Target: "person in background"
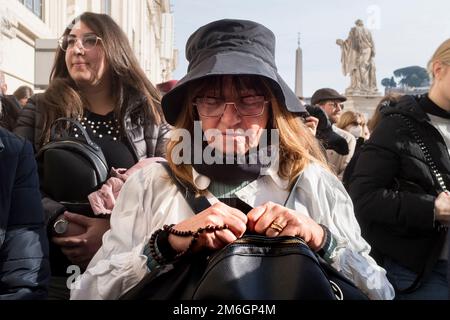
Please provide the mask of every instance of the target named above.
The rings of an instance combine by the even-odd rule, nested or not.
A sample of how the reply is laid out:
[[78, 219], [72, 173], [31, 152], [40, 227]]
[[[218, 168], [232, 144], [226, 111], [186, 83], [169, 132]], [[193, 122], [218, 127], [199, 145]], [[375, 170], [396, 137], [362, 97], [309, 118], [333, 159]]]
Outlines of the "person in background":
[[[385, 273], [369, 255], [370, 247], [360, 235], [350, 198], [340, 182], [328, 168], [319, 144], [298, 115], [305, 112], [305, 108], [276, 71], [275, 58], [275, 36], [269, 29], [253, 21], [225, 19], [209, 23], [191, 35], [186, 46], [189, 62], [188, 73], [175, 87], [162, 98], [163, 111], [168, 122], [176, 128], [167, 149], [167, 160], [173, 174], [198, 195], [203, 195], [210, 206], [196, 215], [160, 163], [152, 164], [130, 177], [124, 185], [111, 217], [111, 229], [105, 234], [104, 243], [71, 291], [71, 299], [116, 299], [138, 284], [145, 275], [156, 268], [164, 267], [165, 262], [188, 257], [190, 252], [220, 249], [249, 232], [271, 237], [296, 236], [303, 238], [313, 250], [317, 251], [372, 299], [393, 299], [393, 290], [386, 278]], [[272, 142], [270, 166], [265, 168], [259, 156], [253, 164], [248, 161], [255, 149], [264, 150], [263, 133], [267, 130], [278, 132], [279, 142]], [[179, 158], [180, 146], [186, 145], [184, 138], [176, 137], [177, 133], [189, 133], [188, 147], [200, 148], [199, 154], [213, 152], [220, 157], [219, 161], [211, 163], [202, 157], [196, 160]], [[190, 237], [180, 237], [178, 231], [198, 230], [211, 225], [210, 232], [203, 232], [194, 243]], [[298, 178], [298, 183], [294, 192], [295, 198], [289, 209], [283, 205]], [[245, 165], [234, 161], [237, 157], [245, 157]], [[197, 137], [193, 131], [201, 131]]]
[[20, 108], [18, 106], [14, 97], [7, 95], [7, 91], [8, 87], [6, 81], [4, 72], [0, 71], [0, 126], [10, 131], [14, 130], [18, 116]]
[[[301, 114], [301, 118], [303, 122], [310, 130], [315, 137], [316, 137], [320, 119], [312, 115], [306, 109], [305, 113]], [[304, 97], [298, 97], [300, 104], [306, 108], [307, 106], [304, 100]]]
[[319, 119], [313, 116], [309, 115], [304, 117], [304, 124], [306, 125], [313, 135], [314, 136], [316, 136], [319, 123]]
[[333, 150], [337, 153], [341, 155], [347, 155], [349, 152], [347, 141], [333, 130], [333, 127], [328, 117], [324, 111], [320, 107], [316, 106], [308, 105], [304, 105], [308, 113], [309, 114], [318, 120], [315, 132], [315, 136], [320, 142], [323, 147], [323, 151], [326, 155], [326, 150]]
[[[355, 166], [357, 162], [365, 142], [369, 139], [371, 134], [375, 129], [381, 120], [383, 114], [379, 111], [390, 104], [396, 104], [400, 96], [396, 94], [389, 94], [382, 99], [379, 103], [374, 111], [372, 116], [367, 125], [363, 126], [363, 139], [358, 139], [354, 154], [351, 160], [348, 164], [344, 171], [342, 181], [346, 189], [348, 190], [350, 180], [353, 174]], [[351, 119], [350, 118], [354, 121], [358, 114], [362, 116], [362, 114], [348, 111], [352, 113], [344, 118]], [[347, 123], [350, 123], [350, 121], [342, 121], [341, 125], [343, 126]], [[345, 113], [341, 119], [341, 121], [344, 117]], [[364, 135], [364, 130], [366, 132]], [[359, 128], [358, 131], [359, 134]]]
[[6, 78], [4, 72], [0, 70], [0, 94], [4, 96], [6, 96], [8, 90], [8, 86], [6, 82]]
[[48, 284], [50, 276], [50, 268], [48, 258], [48, 241], [45, 230], [43, 212], [40, 196], [37, 168], [32, 147], [30, 143], [24, 139], [16, 136], [0, 127], [0, 300], [45, 299], [47, 296]]
[[341, 116], [336, 126], [339, 128], [344, 130], [350, 133], [355, 137], [356, 141], [355, 152], [358, 150], [367, 138], [366, 138], [368, 134], [366, 122], [364, 116], [360, 113], [353, 111], [345, 111]]
[[343, 102], [347, 101], [347, 98], [339, 94], [336, 90], [329, 88], [324, 88], [316, 91], [311, 98], [312, 105], [317, 105], [325, 112], [333, 126], [332, 127], [333, 131], [345, 139], [348, 146], [348, 153], [344, 154], [341, 154], [331, 149], [326, 150], [328, 162], [340, 180], [342, 179], [343, 173], [346, 167], [350, 161], [354, 153], [356, 145], [356, 140], [354, 136], [348, 132], [337, 127], [336, 125], [340, 118], [344, 107]]
[[177, 82], [177, 80], [168, 80], [170, 81], [163, 82], [156, 85], [156, 87], [159, 91], [161, 94], [162, 97], [164, 95], [176, 86]]
[[13, 95], [17, 100], [20, 106], [23, 107], [27, 104], [29, 98], [34, 94], [32, 89], [30, 87], [26, 86], [19, 86], [21, 87], [17, 88]]
[[362, 137], [366, 142], [370, 137], [370, 131], [368, 127], [368, 123], [366, 118], [364, 114], [357, 112], [357, 115], [361, 118], [362, 128]]
[[[22, 109], [15, 132], [31, 141], [37, 153], [49, 141], [51, 125], [56, 118], [69, 117], [80, 122], [86, 129], [90, 137], [102, 150], [109, 168], [130, 168], [141, 159], [165, 155], [167, 133], [170, 129], [164, 119], [160, 104], [160, 95], [154, 86], [150, 83], [136, 58], [125, 34], [109, 15], [86, 12], [79, 16], [65, 30], [60, 39], [48, 89], [43, 93], [32, 97], [26, 107]], [[50, 250], [53, 276], [50, 291], [50, 298], [69, 298], [69, 290], [66, 285], [67, 269], [68, 265], [78, 265], [83, 271], [102, 243], [102, 236], [110, 226], [108, 214], [103, 218], [93, 215], [90, 207], [82, 209], [70, 208], [52, 199], [50, 195], [44, 195], [42, 200], [46, 216], [48, 231], [52, 244]], [[76, 177], [69, 177], [66, 184], [71, 184]], [[72, 136], [77, 137], [76, 131], [71, 130]]]
[[386, 268], [389, 278], [397, 290], [396, 299], [448, 299], [447, 265], [448, 259], [448, 251], [446, 247], [450, 217], [450, 156], [450, 38], [439, 46], [428, 64], [428, 69], [432, 79], [432, 85], [428, 94], [417, 96], [404, 95], [395, 103], [386, 103], [380, 110], [382, 118], [362, 150], [350, 181], [349, 192], [353, 200], [356, 214], [361, 226], [363, 236], [371, 244], [376, 260]]

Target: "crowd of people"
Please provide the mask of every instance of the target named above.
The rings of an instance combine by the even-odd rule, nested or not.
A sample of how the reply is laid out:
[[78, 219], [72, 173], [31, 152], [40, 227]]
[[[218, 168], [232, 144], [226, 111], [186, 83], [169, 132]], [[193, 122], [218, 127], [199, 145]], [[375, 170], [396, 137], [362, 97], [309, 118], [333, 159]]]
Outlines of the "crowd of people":
[[[201, 252], [215, 252], [249, 233], [272, 238], [301, 237], [309, 248], [350, 281], [370, 299], [448, 299], [448, 225], [450, 221], [450, 104], [450, 40], [445, 41], [436, 51], [428, 65], [433, 82], [429, 93], [421, 96], [387, 96], [380, 103], [369, 121], [360, 113], [345, 109], [346, 97], [331, 88], [321, 88], [313, 94], [310, 105], [305, 105], [284, 82], [275, 65], [275, 36], [269, 29], [253, 21], [228, 19], [211, 22], [193, 33], [186, 44], [188, 71], [182, 79], [153, 86], [139, 65], [125, 34], [109, 15], [86, 12], [73, 21], [60, 38], [48, 89], [35, 95], [29, 87], [20, 87], [9, 97], [4, 74], [0, 72], [0, 247], [0, 299], [118, 299], [141, 283], [144, 278], [171, 263]], [[92, 162], [79, 160], [81, 151], [63, 147], [64, 141], [86, 141], [98, 159]], [[74, 163], [91, 168], [104, 165], [109, 175], [96, 181], [93, 189], [80, 168], [69, 167]], [[179, 184], [192, 191], [195, 199], [203, 201], [200, 210], [194, 210]], [[67, 161], [51, 162], [52, 151], [66, 157]], [[80, 274], [73, 283], [68, 280], [74, 267]], [[268, 148], [269, 161], [262, 156]]]

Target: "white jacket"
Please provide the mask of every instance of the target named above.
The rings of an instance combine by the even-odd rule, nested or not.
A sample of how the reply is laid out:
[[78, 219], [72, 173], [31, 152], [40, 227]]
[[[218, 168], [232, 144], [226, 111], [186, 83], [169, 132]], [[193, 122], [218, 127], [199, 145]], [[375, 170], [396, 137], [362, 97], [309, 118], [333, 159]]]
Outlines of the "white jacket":
[[[73, 285], [70, 299], [116, 299], [136, 285], [149, 271], [146, 265], [147, 258], [143, 253], [143, 247], [149, 240], [153, 232], [167, 224], [175, 224], [194, 215], [192, 210], [160, 164], [153, 164], [137, 172], [128, 179], [121, 192], [111, 217], [111, 228], [103, 237], [103, 244], [91, 261], [86, 271]], [[394, 291], [387, 279], [385, 270], [377, 265], [369, 255], [370, 247], [360, 234], [360, 228], [355, 218], [351, 199], [338, 179], [319, 165], [311, 164], [303, 172], [298, 183], [293, 205], [298, 214], [307, 214], [318, 223], [326, 225], [337, 239], [338, 245], [332, 255], [333, 266], [350, 279], [372, 299], [393, 299]], [[261, 177], [236, 193], [239, 198], [253, 207], [258, 206], [270, 201], [283, 205], [289, 194], [287, 181], [280, 178], [276, 172], [269, 172], [269, 175]], [[193, 170], [194, 182], [199, 189], [204, 190], [210, 185], [209, 177], [200, 175]], [[219, 201], [210, 193], [207, 197], [212, 204]]]

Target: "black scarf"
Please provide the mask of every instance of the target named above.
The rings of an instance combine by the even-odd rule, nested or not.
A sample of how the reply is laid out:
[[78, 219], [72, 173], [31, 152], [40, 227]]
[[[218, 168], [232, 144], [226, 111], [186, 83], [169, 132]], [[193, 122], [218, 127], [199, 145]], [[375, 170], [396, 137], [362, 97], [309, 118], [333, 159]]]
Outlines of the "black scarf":
[[420, 104], [425, 113], [433, 115], [442, 118], [450, 119], [450, 113], [445, 110], [441, 108], [430, 99], [428, 95], [426, 95], [420, 100]]

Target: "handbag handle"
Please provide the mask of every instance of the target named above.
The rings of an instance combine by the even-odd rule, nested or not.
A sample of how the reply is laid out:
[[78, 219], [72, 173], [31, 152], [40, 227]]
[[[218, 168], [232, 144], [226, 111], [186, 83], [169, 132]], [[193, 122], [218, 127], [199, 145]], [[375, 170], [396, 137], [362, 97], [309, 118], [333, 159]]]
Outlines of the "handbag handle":
[[50, 138], [51, 140], [55, 140], [56, 135], [56, 131], [55, 126], [56, 128], [56, 123], [61, 122], [68, 122], [77, 128], [83, 137], [87, 144], [93, 148], [97, 151], [99, 151], [100, 147], [95, 143], [94, 143], [85, 129], [78, 121], [71, 118], [66, 117], [62, 117], [57, 119], [52, 123], [50, 131]]

